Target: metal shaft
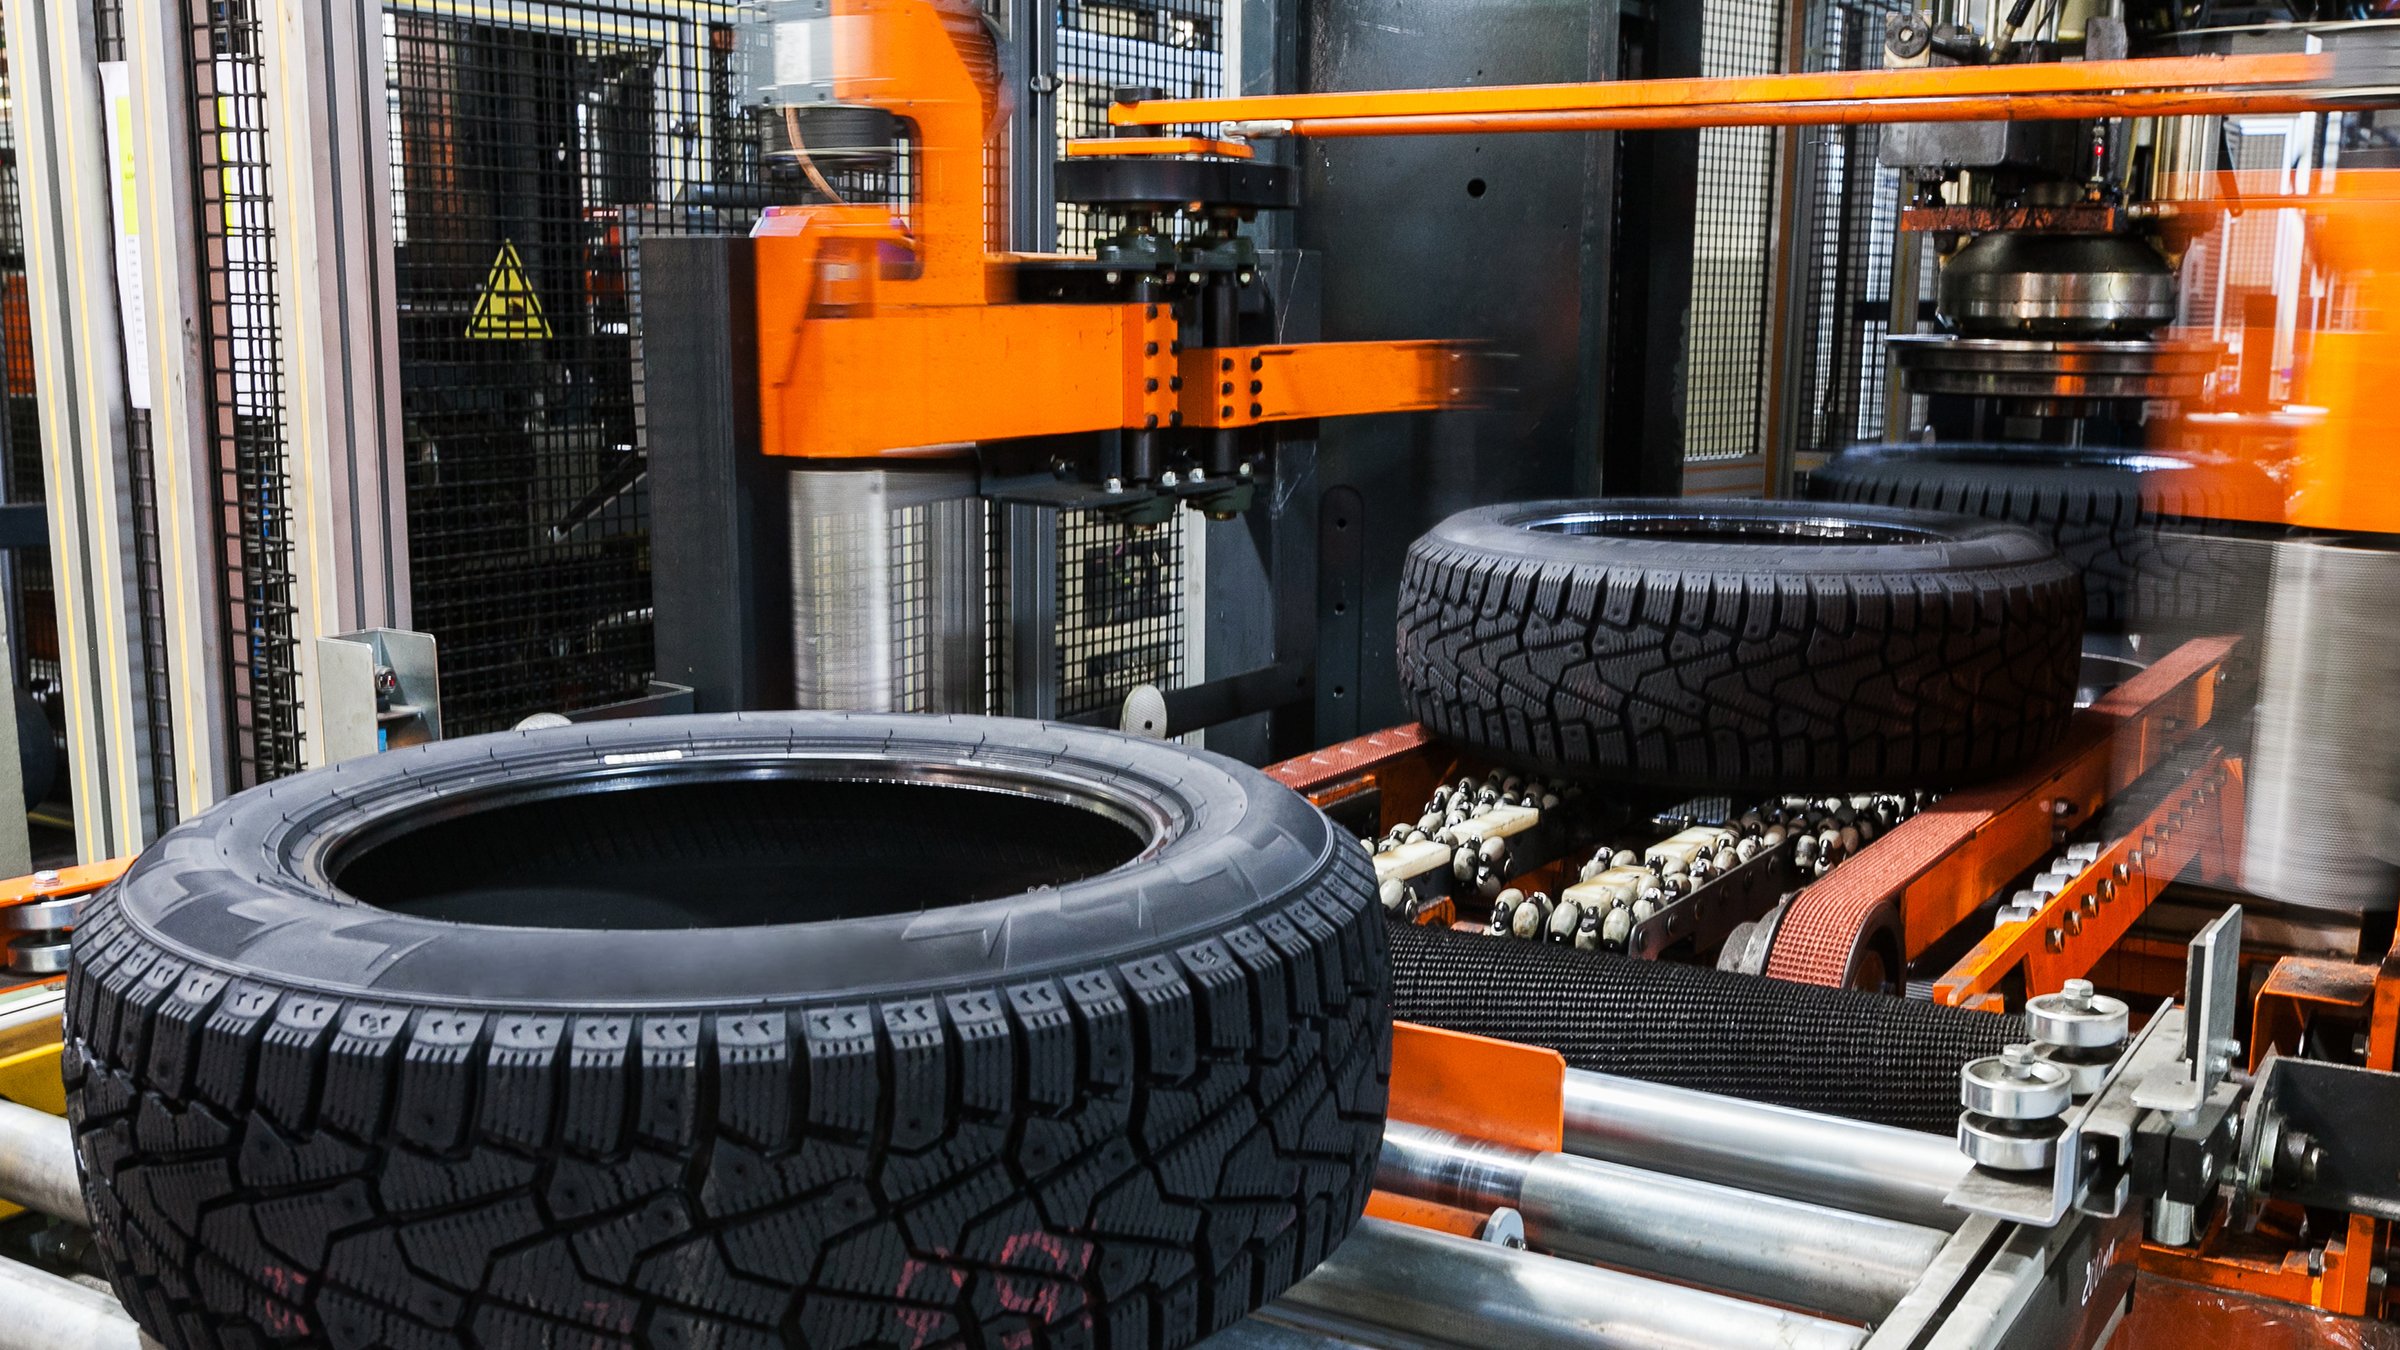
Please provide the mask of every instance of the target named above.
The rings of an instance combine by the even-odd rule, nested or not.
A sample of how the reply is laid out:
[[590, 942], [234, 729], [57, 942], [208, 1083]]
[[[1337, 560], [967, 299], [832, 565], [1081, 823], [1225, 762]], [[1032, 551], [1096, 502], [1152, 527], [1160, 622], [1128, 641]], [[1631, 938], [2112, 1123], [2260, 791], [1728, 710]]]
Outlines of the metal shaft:
[[1676, 1285], [1369, 1218], [1309, 1276], [1257, 1315], [1265, 1321], [1382, 1350], [1739, 1350], [1777, 1346], [1778, 1350], [1851, 1350], [1866, 1339], [1860, 1328]]
[[1537, 1250], [1865, 1321], [1879, 1320], [1919, 1279], [1945, 1240], [1936, 1230], [1563, 1154], [1535, 1153], [1397, 1122], [1388, 1125], [1376, 1182], [1380, 1190], [1474, 1210], [1513, 1205], [1523, 1216], [1528, 1245]]
[[13, 1260], [0, 1259], [0, 1328], [0, 1350], [155, 1350], [155, 1344], [142, 1335], [137, 1325], [112, 1296]]
[[1966, 1216], [1944, 1204], [1944, 1197], [1971, 1168], [1953, 1139], [1596, 1073], [1570, 1069], [1565, 1084], [1565, 1150], [1570, 1153], [1905, 1222], [1954, 1230]]
[[65, 1119], [0, 1098], [0, 1199], [40, 1213], [88, 1227], [90, 1223], [81, 1187], [70, 1127]]

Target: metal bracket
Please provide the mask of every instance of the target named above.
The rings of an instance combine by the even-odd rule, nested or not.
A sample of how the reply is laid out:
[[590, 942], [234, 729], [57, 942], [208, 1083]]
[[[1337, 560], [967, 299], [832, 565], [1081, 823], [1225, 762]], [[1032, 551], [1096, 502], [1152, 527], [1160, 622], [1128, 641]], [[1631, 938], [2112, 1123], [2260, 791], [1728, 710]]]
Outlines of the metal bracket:
[[2400, 1133], [2390, 1123], [2400, 1116], [2400, 1074], [2334, 1063], [2271, 1056], [2260, 1071], [2244, 1121], [2241, 1164], [2236, 1177], [2237, 1211], [2254, 1215], [2258, 1198], [2266, 1196], [2388, 1220], [2400, 1220]]
[[2177, 1062], [2153, 1071], [2134, 1088], [2133, 1101], [2138, 1106], [2182, 1117], [2197, 1110], [2227, 1074], [2238, 1046], [2234, 1033], [2240, 982], [2239, 963], [2242, 910], [2237, 904], [2195, 934], [2188, 947], [2181, 1056]]
[[2180, 1041], [2183, 1012], [2167, 1002], [2130, 1042], [2093, 1097], [2067, 1113], [2048, 1175], [1997, 1172], [1981, 1167], [1973, 1168], [1946, 1197], [1946, 1203], [1971, 1213], [2046, 1227], [2054, 1225], [2075, 1209], [2106, 1216], [2119, 1212], [2127, 1196], [2121, 1183], [2139, 1110], [2118, 1085], [2139, 1080], [2170, 1063]]

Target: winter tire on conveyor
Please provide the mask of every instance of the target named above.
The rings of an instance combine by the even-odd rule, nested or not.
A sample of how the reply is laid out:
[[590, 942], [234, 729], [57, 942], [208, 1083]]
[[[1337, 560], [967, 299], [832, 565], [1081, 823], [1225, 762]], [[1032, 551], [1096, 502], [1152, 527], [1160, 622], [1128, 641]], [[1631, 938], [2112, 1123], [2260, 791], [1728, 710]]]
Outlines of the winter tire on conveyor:
[[1251, 769], [1171, 744], [1024, 721], [828, 714], [663, 719], [476, 738], [354, 760], [251, 790], [168, 832], [77, 931], [64, 1052], [70, 1111], [100, 1253], [124, 1305], [166, 1346], [1095, 1347], [1186, 1346], [1280, 1293], [1341, 1240], [1363, 1209], [1379, 1145], [1389, 1069], [1387, 944], [1367, 859], [1315, 809]]
[[2021, 524], [2048, 539], [2084, 579], [2087, 627], [2103, 632], [2177, 623], [2246, 622], [2264, 596], [2259, 552], [2226, 535], [2221, 518], [2280, 512], [2262, 472], [2249, 463], [2194, 460], [2139, 451], [2024, 444], [1899, 444], [1858, 446], [1845, 451], [1809, 476], [1808, 493], [1814, 499], [1941, 511]]
[[1525, 503], [1473, 509], [1450, 517], [1412, 545], [1403, 573], [1398, 629], [1399, 684], [1415, 715], [1436, 733], [1501, 758], [1551, 771], [1735, 791], [1954, 786], [2008, 772], [2056, 743], [2073, 708], [2083, 604], [2076, 575], [2040, 540], [2017, 526], [1913, 511], [1758, 501], [1596, 500]]

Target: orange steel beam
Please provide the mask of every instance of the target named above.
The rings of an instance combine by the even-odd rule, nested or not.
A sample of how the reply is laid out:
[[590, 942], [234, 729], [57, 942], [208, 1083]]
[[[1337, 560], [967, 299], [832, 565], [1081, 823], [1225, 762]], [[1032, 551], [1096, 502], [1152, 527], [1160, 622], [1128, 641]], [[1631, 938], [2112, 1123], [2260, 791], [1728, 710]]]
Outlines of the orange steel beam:
[[1273, 133], [1326, 138], [1410, 135], [1686, 129], [1725, 126], [1801, 126], [1944, 122], [2071, 120], [2126, 116], [2275, 114], [2324, 110], [2354, 105], [2329, 93], [2296, 89], [2261, 91], [2181, 90], [1918, 98], [1862, 101], [1756, 102], [1558, 111], [1302, 118], [1271, 124]]
[[1076, 138], [1066, 142], [1063, 153], [1065, 158], [1083, 158], [1174, 155], [1253, 159], [1256, 151], [1248, 142], [1196, 136], [1138, 136], [1125, 137]]
[[1437, 341], [1372, 341], [1190, 350], [1180, 354], [1183, 425], [1210, 428], [1239, 428], [1277, 421], [1453, 407], [1468, 402], [1474, 384], [1470, 352], [1458, 343]]
[[1777, 75], [1224, 97], [1118, 103], [1109, 108], [1110, 124], [1131, 126], [1308, 119], [1478, 115], [1841, 102], [1856, 100], [2079, 93], [2101, 91], [2303, 85], [2329, 80], [2335, 71], [2329, 55], [2267, 54], [1783, 74]]
[[1766, 974], [1801, 983], [1839, 984], [1857, 934], [1880, 914], [1898, 912], [1905, 958], [1915, 959], [2024, 870], [2048, 856], [2060, 826], [2091, 819], [2102, 803], [2146, 772], [2213, 714], [2217, 675], [2239, 639], [2224, 637], [2188, 641], [2075, 717], [2065, 744], [2044, 761], [1993, 785], [1956, 792], [1876, 840], [1847, 864], [1800, 892], [1779, 929]]
[[2239, 846], [2228, 835], [2239, 828], [2242, 779], [2237, 766], [2213, 755], [2209, 764], [2172, 790], [2136, 829], [2110, 842], [2102, 854], [2030, 918], [1992, 930], [1935, 982], [1933, 1002], [1995, 1011], [1998, 986], [2013, 972], [2022, 969], [2026, 996], [2057, 991], [2069, 979], [2088, 975], [2166, 886], [2195, 861], [2220, 872]]

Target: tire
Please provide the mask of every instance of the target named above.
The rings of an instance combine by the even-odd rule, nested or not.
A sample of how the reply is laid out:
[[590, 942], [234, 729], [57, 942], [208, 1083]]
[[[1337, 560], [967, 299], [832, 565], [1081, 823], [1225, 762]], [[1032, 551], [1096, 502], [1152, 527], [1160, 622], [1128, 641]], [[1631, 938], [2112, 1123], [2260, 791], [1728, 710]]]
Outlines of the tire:
[[2047, 538], [2084, 579], [2087, 628], [2097, 631], [2204, 622], [2251, 614], [2263, 592], [2256, 551], [2224, 534], [2224, 518], [2280, 516], [2280, 508], [2265, 505], [2271, 487], [2255, 465], [2207, 462], [2133, 451], [2034, 445], [1906, 444], [1853, 446], [1811, 475], [1807, 487], [1813, 499], [1940, 511], [2020, 524]]
[[167, 833], [76, 932], [64, 1060], [72, 1122], [103, 1265], [126, 1307], [166, 1346], [1185, 1346], [1276, 1296], [1342, 1240], [1364, 1207], [1379, 1146], [1389, 1069], [1388, 954], [1368, 862], [1319, 812], [1250, 768], [1164, 742], [1002, 719], [787, 714], [665, 719], [481, 737], [354, 760], [248, 791]]
[[1413, 714], [1434, 732], [1497, 758], [1557, 773], [1612, 776], [1660, 785], [1758, 791], [1955, 786], [2004, 773], [2051, 748], [2065, 731], [2076, 685], [2082, 599], [2074, 572], [2026, 530], [1994, 523], [1873, 507], [1833, 509], [1786, 502], [1597, 500], [1498, 505], [1455, 514], [1413, 544], [1404, 566], [1398, 624], [1398, 677]]

